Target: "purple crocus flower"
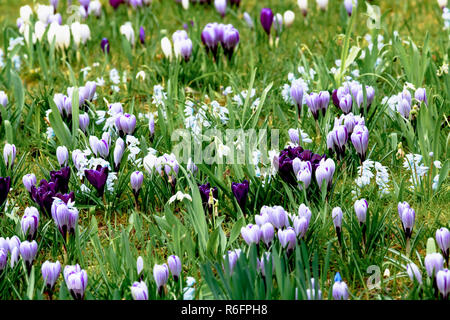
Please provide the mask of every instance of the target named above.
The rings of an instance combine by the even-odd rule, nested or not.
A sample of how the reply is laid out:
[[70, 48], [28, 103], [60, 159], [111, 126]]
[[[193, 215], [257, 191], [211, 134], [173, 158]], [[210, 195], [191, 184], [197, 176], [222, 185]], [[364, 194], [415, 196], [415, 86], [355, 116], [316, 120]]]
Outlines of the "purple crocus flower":
[[177, 282], [180, 276], [182, 270], [182, 266], [181, 261], [179, 257], [175, 255], [171, 255], [168, 259], [168, 264], [171, 274], [172, 272], [173, 279]]
[[268, 222], [265, 222], [260, 228], [261, 236], [261, 240], [265, 243], [267, 247], [270, 247], [274, 237], [274, 228], [272, 224]]
[[158, 290], [159, 295], [162, 296], [165, 284], [167, 283], [169, 275], [169, 269], [168, 267], [165, 263], [161, 265], [155, 264], [153, 270], [153, 274]]
[[225, 55], [231, 60], [234, 50], [238, 44], [240, 39], [239, 33], [237, 29], [231, 26], [232, 27], [225, 28], [223, 33], [223, 37], [222, 46], [223, 46]]
[[24, 241], [20, 243], [20, 254], [22, 258], [25, 262], [28, 273], [29, 274], [30, 274], [32, 266], [33, 263], [37, 254], [38, 247], [37, 242], [33, 240], [34, 241], [28, 242], [30, 241]]
[[426, 93], [426, 89], [424, 88], [418, 88], [415, 92], [415, 99], [426, 104], [428, 106], [427, 96]]
[[139, 30], [139, 37], [141, 44], [145, 44], [145, 31], [142, 25]]
[[59, 261], [57, 261], [53, 263], [47, 260], [43, 263], [41, 268], [42, 276], [46, 285], [47, 290], [50, 292], [52, 291], [56, 282], [59, 277], [61, 270], [61, 265]]
[[369, 139], [369, 131], [365, 125], [356, 125], [353, 130], [353, 132], [351, 135], [351, 139], [352, 143], [360, 158], [362, 163], [365, 160], [366, 156], [366, 152], [368, 147]]
[[2, 271], [6, 268], [8, 259], [8, 251], [3, 248], [0, 247], [0, 276], [2, 272]]
[[410, 263], [408, 264], [407, 265], [407, 270], [406, 270], [408, 275], [412, 282], [415, 278], [421, 285], [422, 283], [422, 274], [418, 267], [414, 263]]
[[131, 288], [131, 293], [134, 300], [148, 300], [148, 289], [144, 281], [139, 281], [141, 282], [134, 282]]
[[67, 193], [68, 191], [68, 186], [70, 178], [70, 167], [64, 167], [60, 169], [62, 170], [54, 171], [50, 171], [50, 177], [51, 177], [50, 181], [55, 183], [55, 190], [56, 192]]
[[135, 116], [131, 114], [126, 113], [122, 115], [119, 115], [116, 119], [115, 123], [116, 127], [119, 132], [120, 136], [122, 137], [125, 135], [129, 135], [133, 134], [134, 131], [136, 126], [136, 118]]
[[328, 190], [330, 190], [332, 185], [332, 181], [335, 170], [335, 165], [334, 161], [330, 158], [326, 159], [322, 159], [319, 164], [319, 165], [316, 170], [315, 174], [316, 176], [316, 180], [318, 184], [320, 189], [322, 188], [323, 181], [326, 181], [326, 185]]
[[192, 46], [192, 41], [189, 39], [183, 39], [185, 40], [180, 40], [177, 44], [179, 47], [179, 53], [186, 63], [187, 62], [189, 61], [192, 54], [193, 44]]
[[292, 98], [296, 104], [298, 109], [298, 114], [300, 118], [301, 108], [303, 104], [303, 97], [304, 93], [303, 84], [302, 82], [298, 80], [294, 80], [292, 83], [290, 91], [290, 94]]
[[11, 179], [8, 175], [8, 177], [0, 177], [0, 206], [2, 206], [6, 200], [9, 192], [10, 190], [11, 183]]
[[351, 94], [345, 94], [339, 98], [339, 108], [345, 113], [343, 114], [348, 114], [352, 109], [352, 98]]
[[269, 8], [264, 8], [261, 10], [260, 17], [261, 24], [267, 35], [270, 35], [270, 30], [273, 22], [273, 18], [274, 16], [272, 10]]
[[241, 235], [245, 241], [248, 245], [254, 244], [258, 245], [260, 241], [261, 236], [261, 232], [259, 226], [257, 225], [250, 224], [246, 226], [241, 228]]
[[136, 171], [132, 173], [130, 177], [130, 182], [133, 192], [135, 199], [137, 205], [138, 202], [139, 192], [142, 186], [144, 177], [143, 173], [139, 171]]
[[84, 113], [79, 115], [79, 127], [82, 131], [86, 133], [87, 127], [88, 129], [90, 118], [89, 120], [89, 115], [86, 113]]
[[323, 111], [322, 112], [322, 115], [325, 116], [327, 108], [328, 108], [330, 97], [330, 95], [328, 91], [323, 91], [319, 92], [319, 110]]
[[289, 227], [285, 229], [279, 229], [278, 232], [278, 237], [282, 247], [287, 249], [288, 253], [292, 252], [297, 242], [297, 236], [293, 228]]
[[446, 228], [445, 227], [438, 229], [436, 232], [436, 241], [448, 265], [449, 258], [450, 244], [450, 231]]
[[83, 300], [88, 281], [88, 276], [86, 271], [81, 269], [81, 267], [77, 264], [75, 265], [67, 265], [64, 269], [64, 278], [68, 289], [72, 296], [76, 300]]
[[313, 92], [308, 95], [306, 95], [306, 103], [310, 110], [313, 115], [314, 119], [317, 121], [320, 109], [321, 109], [321, 100], [318, 94]]
[[334, 282], [332, 290], [333, 299], [336, 300], [348, 300], [349, 296], [348, 286], [347, 285], [342, 279], [339, 272], [337, 272], [334, 279], [335, 282]]
[[364, 224], [366, 221], [367, 214], [368, 204], [366, 199], [359, 199], [361, 200], [356, 200], [354, 204], [354, 209], [357, 216], [358, 220], [360, 223], [360, 225]]
[[76, 227], [78, 221], [79, 213], [77, 209], [73, 206], [71, 202], [67, 203], [60, 199], [55, 199], [52, 205], [51, 210], [52, 217], [55, 223], [62, 235], [65, 240], [68, 234], [74, 235]]
[[[218, 198], [218, 188], [216, 187], [211, 188], [209, 181], [208, 183], [201, 185], [199, 185], [199, 189], [202, 200], [203, 205], [208, 207], [208, 208], [211, 214], [214, 202], [210, 203], [210, 196], [212, 195], [212, 198], [217, 200]], [[213, 194], [210, 194], [211, 190]]]
[[397, 106], [397, 110], [406, 120], [407, 118], [408, 120], [411, 109], [411, 103], [406, 99], [401, 99]]
[[247, 198], [249, 190], [249, 184], [248, 180], [245, 180], [241, 183], [232, 182], [232, 184], [231, 188], [234, 195], [242, 211], [244, 211]]
[[24, 175], [22, 180], [23, 184], [26, 189], [30, 194], [31, 196], [31, 190], [32, 186], [35, 186], [37, 182], [36, 176], [32, 173], [30, 174], [28, 174]]
[[343, 125], [338, 125], [333, 128], [333, 143], [335, 148], [338, 155], [341, 159], [344, 157], [345, 153], [345, 146], [348, 140], [348, 132], [347, 128]]
[[59, 163], [61, 167], [63, 167], [67, 166], [68, 162], [69, 155], [67, 147], [63, 146], [58, 146], [56, 151], [56, 155]]
[[7, 169], [10, 168], [12, 171], [14, 164], [14, 163], [16, 156], [16, 148], [14, 144], [11, 144], [7, 143], [4, 147], [3, 152], [4, 162]]
[[121, 4], [125, 2], [125, 0], [109, 0], [110, 5], [115, 9], [117, 9]]
[[[236, 265], [241, 253], [241, 249], [236, 249], [234, 250], [230, 250], [223, 256], [224, 262], [225, 262], [228, 260], [229, 271], [231, 275]], [[222, 264], [222, 266], [225, 272], [225, 268]]]
[[346, 10], [348, 14], [348, 16], [350, 16], [352, 15], [353, 7], [356, 7], [357, 5], [357, 0], [344, 0], [344, 5]]
[[108, 167], [104, 167], [98, 166], [95, 170], [91, 169], [92, 170], [85, 170], [85, 175], [87, 179], [91, 184], [91, 185], [95, 187], [100, 198], [101, 196], [102, 198], [104, 191], [104, 187], [105, 187], [108, 176]]
[[225, 15], [227, 7], [227, 0], [215, 0], [214, 3], [214, 5], [217, 11], [221, 16], [223, 19], [225, 16]]
[[444, 300], [446, 300], [449, 295], [450, 291], [450, 271], [449, 269], [445, 269], [437, 272], [436, 279], [436, 284], [438, 289], [442, 295]]
[[201, 38], [202, 42], [205, 46], [207, 52], [207, 54], [210, 50], [212, 53], [215, 60], [217, 56], [217, 52], [218, 44], [220, 39], [219, 38], [216, 34], [217, 23], [213, 24], [214, 23], [210, 23], [206, 25], [201, 34]]
[[[107, 38], [102, 38], [100, 45], [101, 45], [102, 51], [109, 54], [110, 50], [110, 46], [109, 41]], [[110, 2], [115, 1], [121, 1], [123, 0], [110, 0]], [[122, 2], [118, 3], [120, 4]]]
[[21, 220], [21, 225], [22, 231], [24, 235], [29, 241], [34, 240], [36, 236], [39, 223], [39, 213], [36, 207], [27, 207]]
[[84, 7], [87, 12], [89, 6], [90, 0], [79, 0], [80, 5]]
[[443, 269], [444, 261], [443, 256], [439, 253], [430, 253], [425, 256], [424, 262], [425, 266], [428, 276], [432, 278], [434, 276], [436, 276], [437, 272]]
[[332, 214], [333, 222], [336, 232], [339, 243], [341, 243], [341, 235], [342, 225], [343, 213], [341, 208], [339, 207], [335, 207], [334, 209], [333, 207]]
[[406, 239], [411, 238], [411, 236], [415, 220], [415, 213], [414, 209], [410, 208], [405, 208], [401, 213], [399, 212]]
[[55, 182], [48, 182], [44, 179], [40, 180], [39, 188], [33, 185], [31, 188], [31, 197], [36, 204], [38, 204], [42, 212], [44, 212], [47, 216], [51, 216], [51, 207], [55, 197], [63, 200], [66, 204], [69, 200], [74, 201], [74, 195], [73, 191], [68, 194], [62, 194], [57, 192], [57, 186]]

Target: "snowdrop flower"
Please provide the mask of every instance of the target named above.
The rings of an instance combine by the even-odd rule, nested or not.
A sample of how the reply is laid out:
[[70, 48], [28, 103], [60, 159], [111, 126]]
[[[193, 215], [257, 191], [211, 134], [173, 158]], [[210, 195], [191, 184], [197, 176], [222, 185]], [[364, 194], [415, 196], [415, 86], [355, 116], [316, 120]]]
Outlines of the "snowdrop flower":
[[183, 193], [180, 191], [179, 191], [169, 199], [169, 204], [173, 203], [175, 201], [180, 201], [180, 202], [186, 199], [192, 202], [192, 199], [190, 195], [188, 194]]

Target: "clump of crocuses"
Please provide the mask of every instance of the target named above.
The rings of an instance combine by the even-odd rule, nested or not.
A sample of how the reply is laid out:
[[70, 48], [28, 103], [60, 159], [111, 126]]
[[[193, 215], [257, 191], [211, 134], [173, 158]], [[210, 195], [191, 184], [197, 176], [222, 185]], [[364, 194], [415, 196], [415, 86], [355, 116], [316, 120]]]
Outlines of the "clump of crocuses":
[[364, 112], [369, 110], [369, 109], [372, 104], [375, 97], [375, 91], [373, 87], [369, 86], [365, 86], [366, 96], [366, 104], [364, 104], [364, 90], [361, 84], [354, 82], [346, 82], [343, 86], [333, 91], [332, 96], [333, 103], [336, 107], [341, 109], [344, 114], [348, 114], [352, 111], [352, 107], [355, 105], [361, 114], [364, 114]]
[[207, 53], [211, 52], [213, 56], [215, 61], [217, 61], [218, 52], [219, 44], [221, 44], [225, 55], [226, 55], [230, 61], [231, 59], [240, 39], [239, 32], [233, 25], [229, 24], [225, 25], [216, 23], [208, 23], [204, 28], [201, 34], [201, 38], [202, 42], [205, 46]]

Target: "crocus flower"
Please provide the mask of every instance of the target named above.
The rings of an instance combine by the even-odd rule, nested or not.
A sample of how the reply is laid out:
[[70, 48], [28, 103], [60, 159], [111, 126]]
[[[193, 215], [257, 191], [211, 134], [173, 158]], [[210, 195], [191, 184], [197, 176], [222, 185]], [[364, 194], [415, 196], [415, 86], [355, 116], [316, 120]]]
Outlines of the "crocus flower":
[[431, 277], [436, 276], [437, 272], [443, 269], [444, 261], [443, 256], [439, 253], [430, 253], [425, 256], [424, 262], [427, 273], [429, 277]]
[[231, 60], [234, 51], [239, 42], [240, 38], [239, 33], [237, 29], [231, 26], [232, 27], [228, 27], [224, 28], [223, 33], [223, 41], [221, 41], [222, 45], [223, 46], [225, 55]]
[[449, 259], [450, 243], [450, 231], [446, 228], [445, 227], [438, 229], [436, 232], [436, 241], [443, 255], [447, 262], [447, 264]]
[[114, 169], [117, 173], [119, 171], [120, 165], [125, 149], [125, 144], [122, 138], [119, 137], [116, 141], [114, 152]]
[[415, 99], [428, 105], [427, 97], [426, 93], [426, 89], [424, 88], [418, 88], [415, 92]]
[[348, 288], [347, 284], [343, 281], [339, 273], [338, 271], [334, 279], [334, 285], [333, 283], [332, 293], [334, 300], [348, 300], [349, 296]]
[[56, 155], [59, 163], [61, 167], [63, 167], [67, 166], [69, 155], [67, 147], [63, 146], [58, 146], [56, 151]]
[[170, 38], [164, 37], [161, 40], [161, 48], [166, 59], [171, 60], [172, 58], [172, 45], [169, 39]]
[[148, 289], [144, 281], [139, 281], [141, 282], [134, 282], [131, 288], [131, 293], [134, 300], [148, 300]]
[[295, 232], [297, 237], [302, 238], [304, 237], [307, 231], [309, 225], [309, 221], [304, 217], [294, 217], [293, 224]]
[[257, 257], [257, 269], [261, 271], [262, 276], [264, 277], [266, 276], [266, 272], [265, 268], [266, 264], [271, 264], [272, 266], [272, 275], [275, 271], [275, 265], [273, 261], [273, 258], [270, 252], [264, 252], [263, 256], [259, 260]]
[[0, 91], [0, 105], [4, 107], [8, 104], [8, 98], [5, 92], [4, 91]]
[[365, 125], [356, 125], [353, 130], [353, 132], [351, 135], [351, 139], [352, 143], [360, 158], [362, 163], [365, 160], [367, 148], [368, 148], [369, 136], [369, 131]]
[[273, 21], [273, 15], [274, 17], [272, 10], [269, 8], [264, 8], [261, 10], [260, 17], [261, 24], [267, 35], [270, 35], [270, 31]]
[[[102, 38], [100, 45], [101, 45], [101, 48], [104, 53], [108, 53], [108, 55], [110, 51], [110, 47], [109, 40], [106, 38]], [[116, 0], [109, 0], [112, 1], [118, 1]], [[121, 1], [123, 0], [118, 0]]]
[[179, 278], [182, 270], [182, 266], [181, 261], [179, 257], [175, 255], [171, 255], [168, 259], [168, 264], [170, 271], [172, 274], [174, 280], [177, 281], [178, 281]]
[[86, 271], [81, 269], [81, 267], [77, 264], [75, 265], [67, 265], [64, 269], [64, 278], [68, 289], [72, 296], [76, 300], [83, 300], [84, 296], [87, 285], [88, 280], [88, 276]]
[[407, 99], [403, 99], [398, 103], [397, 108], [397, 110], [406, 120], [407, 118], [408, 120], [411, 109], [411, 104]]
[[139, 30], [139, 39], [141, 44], [145, 44], [145, 30], [142, 25]]
[[168, 267], [165, 263], [161, 265], [155, 264], [153, 270], [153, 274], [158, 290], [159, 295], [162, 295], [164, 286], [167, 282], [169, 275], [169, 271]]
[[232, 184], [231, 188], [234, 195], [242, 211], [244, 211], [247, 198], [249, 190], [249, 184], [248, 180], [245, 180], [241, 183], [232, 182]]
[[212, 209], [214, 204], [214, 199], [217, 200], [218, 198], [218, 188], [216, 187], [211, 188], [209, 181], [208, 183], [201, 185], [199, 185], [199, 189], [202, 200], [203, 205], [209, 209], [210, 214], [212, 213]]
[[344, 5], [347, 12], [350, 17], [352, 15], [353, 7], [356, 7], [357, 5], [357, 0], [344, 0]]
[[216, 33], [217, 23], [216, 24], [208, 23], [204, 28], [201, 34], [201, 39], [206, 49], [207, 54], [211, 51], [214, 58], [216, 59], [217, 55], [217, 50], [220, 39]]
[[8, 257], [8, 253], [5, 249], [1, 248], [0, 249], [0, 274], [6, 268]]
[[254, 28], [254, 24], [253, 20], [249, 14], [247, 13], [249, 12], [245, 12], [243, 16], [244, 18], [244, 20], [249, 28]]
[[59, 170], [55, 171], [50, 171], [50, 181], [55, 183], [55, 190], [63, 193], [67, 193], [68, 191], [68, 186], [70, 178], [70, 167], [64, 167]]
[[339, 243], [341, 243], [341, 235], [342, 225], [343, 213], [341, 208], [339, 207], [335, 207], [334, 209], [333, 207], [332, 214], [333, 222], [336, 232]]
[[289, 10], [288, 10], [284, 12], [283, 17], [284, 25], [288, 28], [292, 26], [295, 19], [295, 13], [293, 11]]
[[261, 235], [259, 226], [257, 225], [250, 224], [245, 227], [241, 227], [241, 235], [245, 241], [248, 245], [254, 244], [258, 245], [259, 244]]
[[289, 227], [285, 229], [279, 229], [278, 232], [278, 237], [282, 247], [287, 249], [288, 253], [293, 251], [293, 249], [295, 246], [297, 242], [297, 236], [294, 229], [291, 227]]
[[3, 151], [3, 155], [6, 168], [10, 168], [12, 170], [16, 156], [16, 148], [14, 144], [11, 144], [7, 143], [4, 147]]
[[214, 5], [217, 11], [221, 16], [223, 19], [224, 17], [226, 12], [227, 6], [227, 0], [214, 0]]
[[339, 108], [345, 113], [343, 114], [347, 114], [351, 111], [352, 107], [352, 97], [350, 94], [346, 94], [339, 99]]
[[115, 9], [117, 9], [121, 4], [125, 2], [125, 0], [109, 0], [110, 5]]
[[297, 0], [298, 5], [304, 17], [308, 16], [307, 15], [307, 10], [308, 4], [307, 0]]
[[38, 247], [37, 242], [33, 240], [32, 242], [26, 241], [21, 242], [20, 245], [20, 254], [25, 262], [28, 273], [29, 274], [30, 274], [32, 265], [34, 261], [37, 254]]
[[143, 277], [141, 274], [143, 272], [144, 264], [143, 258], [140, 255], [137, 259], [137, 264], [136, 262], [137, 268], [137, 272], [138, 276], [140, 276], [141, 281]]
[[332, 181], [335, 169], [335, 165], [334, 161], [330, 158], [326, 159], [322, 159], [319, 164], [319, 165], [316, 170], [316, 180], [318, 184], [320, 189], [322, 188], [322, 185], [324, 181], [326, 181], [326, 185], [328, 190], [330, 190], [332, 185]]
[[22, 180], [23, 184], [26, 189], [30, 194], [31, 196], [31, 190], [32, 186], [35, 186], [37, 182], [36, 177], [33, 173], [29, 174], [24, 175]]
[[139, 171], [136, 171], [131, 174], [130, 179], [131, 186], [133, 190], [133, 192], [136, 198], [137, 198], [140, 189], [143, 183], [143, 179], [144, 179], [143, 173]]
[[11, 179], [8, 175], [8, 177], [0, 177], [0, 206], [2, 206], [6, 200], [10, 189], [11, 183]]
[[89, 2], [88, 10], [88, 14], [90, 15], [93, 15], [97, 17], [100, 17], [101, 15], [101, 8], [102, 6], [100, 1], [96, 0]]
[[267, 247], [270, 247], [274, 237], [274, 228], [272, 224], [268, 222], [265, 222], [260, 228], [261, 236], [261, 240], [265, 243]]
[[136, 126], [136, 117], [133, 115], [126, 113], [125, 114], [119, 115], [116, 119], [115, 123], [116, 127], [119, 132], [120, 136], [122, 137], [125, 135], [129, 135], [133, 134], [134, 131]]
[[450, 271], [449, 269], [445, 269], [437, 272], [436, 279], [436, 284], [438, 289], [442, 295], [444, 300], [446, 300], [449, 295], [450, 291]]
[[308, 95], [306, 95], [306, 99], [305, 100], [308, 107], [313, 115], [314, 119], [317, 121], [320, 109], [321, 109], [321, 100], [319, 96], [319, 94], [313, 92]]
[[400, 216], [404, 230], [406, 239], [411, 238], [411, 236], [415, 220], [415, 213], [414, 209], [410, 208], [406, 208], [401, 212], [401, 216]]
[[34, 239], [35, 239], [39, 223], [39, 213], [36, 207], [27, 207], [21, 220], [21, 225], [22, 231], [25, 237], [30, 241]]
[[298, 113], [300, 117], [301, 108], [303, 104], [303, 99], [304, 91], [302, 82], [301, 82], [298, 80], [294, 80], [291, 85], [290, 94], [292, 98], [296, 104], [298, 109]]
[[86, 43], [91, 37], [90, 29], [88, 25], [86, 24], [80, 24], [79, 22], [75, 22], [71, 24], [70, 29], [72, 34], [72, 38], [76, 46], [79, 47], [80, 44], [86, 44]]
[[57, 192], [57, 187], [56, 183], [51, 181], [47, 182], [44, 178], [40, 182], [39, 188], [33, 185], [31, 188], [31, 196], [34, 202], [39, 205], [41, 210], [48, 216], [52, 215], [51, 214], [51, 207], [55, 197], [63, 200], [66, 204], [69, 200], [74, 201], [74, 195], [73, 191], [68, 194], [62, 194]]
[[315, 280], [314, 278], [311, 278], [310, 286], [311, 287], [306, 290], [308, 300], [321, 300], [322, 298], [322, 290], [321, 292], [319, 285], [316, 289]]
[[105, 159], [108, 157], [109, 153], [109, 142], [110, 138], [108, 133], [106, 132], [102, 135], [102, 139], [99, 139], [95, 136], [90, 136], [89, 138], [89, 142], [91, 149], [96, 156], [99, 156]]
[[55, 223], [62, 235], [65, 240], [68, 234], [75, 234], [75, 229], [78, 221], [79, 213], [76, 207], [74, 207], [72, 202], [65, 203], [63, 200], [56, 198], [53, 203], [51, 209], [52, 217]]
[[179, 52], [179, 55], [183, 58], [185, 62], [188, 62], [189, 61], [192, 54], [193, 44], [192, 46], [192, 41], [189, 39], [185, 39], [179, 41], [174, 44], [174, 49], [176, 46], [177, 50], [175, 50], [175, 52]]
[[317, 4], [322, 11], [326, 11], [328, 6], [328, 0], [316, 0]]
[[104, 188], [108, 177], [108, 167], [103, 167], [99, 166], [94, 170], [85, 170], [85, 175], [87, 179], [91, 184], [91, 185], [95, 187], [99, 196], [102, 197], [104, 192]]
[[408, 275], [412, 282], [415, 278], [421, 285], [422, 283], [422, 276], [421, 272], [417, 266], [413, 263], [409, 263], [408, 265], [407, 263], [407, 270], [406, 270]]
[[354, 209], [357, 216], [358, 220], [360, 223], [360, 225], [364, 224], [366, 221], [367, 214], [368, 204], [366, 199], [359, 199], [361, 200], [356, 200], [354, 204]]
[[55, 285], [55, 284], [59, 277], [61, 270], [61, 265], [59, 261], [57, 261], [53, 263], [47, 260], [43, 263], [41, 268], [42, 276], [46, 285], [48, 291], [52, 291]]
[[339, 157], [342, 159], [344, 157], [345, 153], [345, 146], [348, 140], [348, 132], [347, 128], [343, 125], [338, 125], [333, 128], [333, 144]]
[[[223, 257], [225, 263], [228, 258], [228, 261], [230, 275], [232, 273], [235, 266], [238, 260], [241, 253], [241, 249], [236, 249], [234, 250], [229, 250]], [[224, 266], [222, 265], [224, 269], [225, 270]]]
[[89, 125], [89, 115], [86, 113], [84, 113], [79, 115], [79, 127], [82, 131], [86, 133], [86, 131]]

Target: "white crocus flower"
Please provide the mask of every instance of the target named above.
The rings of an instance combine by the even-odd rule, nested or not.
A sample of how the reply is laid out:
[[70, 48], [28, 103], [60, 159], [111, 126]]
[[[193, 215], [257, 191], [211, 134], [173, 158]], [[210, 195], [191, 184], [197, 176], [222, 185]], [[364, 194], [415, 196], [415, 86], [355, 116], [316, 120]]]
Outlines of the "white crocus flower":
[[120, 27], [120, 33], [125, 36], [128, 41], [133, 45], [134, 45], [135, 41], [135, 36], [133, 28], [131, 22], [126, 22], [125, 24]]
[[54, 14], [54, 7], [51, 5], [44, 5], [38, 4], [36, 9], [37, 17], [38, 15], [38, 20], [45, 24], [48, 24], [49, 18], [50, 16]]
[[164, 37], [161, 41], [161, 47], [164, 54], [167, 59], [171, 60], [172, 58], [172, 45], [169, 39], [170, 38]]
[[24, 23], [28, 23], [30, 22], [30, 18], [33, 13], [33, 12], [30, 6], [28, 5], [24, 6], [23, 5], [20, 9], [20, 17]]

